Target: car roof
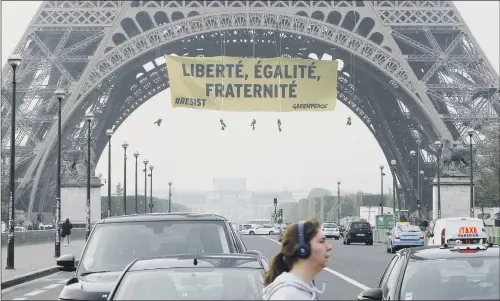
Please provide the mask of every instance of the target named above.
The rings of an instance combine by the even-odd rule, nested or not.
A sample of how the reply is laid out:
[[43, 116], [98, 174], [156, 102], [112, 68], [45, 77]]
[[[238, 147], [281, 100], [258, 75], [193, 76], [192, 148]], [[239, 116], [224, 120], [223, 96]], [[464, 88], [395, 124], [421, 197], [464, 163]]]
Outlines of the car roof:
[[[182, 268], [231, 268], [254, 269], [264, 269], [263, 265], [259, 256], [246, 254], [193, 254], [191, 255], [175, 255], [152, 258], [147, 258], [139, 259], [132, 264], [128, 270], [129, 271], [137, 271], [161, 269]], [[194, 264], [196, 259], [196, 265]]]
[[[420, 247], [403, 249], [401, 252], [409, 257], [410, 260], [416, 261], [429, 260], [446, 259], [467, 257], [471, 257], [471, 253], [461, 253], [453, 247], [435, 246], [427, 246], [425, 247]], [[472, 256], [481, 257], [494, 257], [498, 258], [500, 254], [500, 248], [497, 244], [493, 246], [490, 246], [483, 250], [479, 250]], [[461, 246], [460, 249], [466, 249], [468, 246]], [[475, 250], [471, 245], [470, 250]]]
[[137, 214], [126, 215], [120, 216], [116, 216], [103, 219], [97, 222], [98, 224], [119, 223], [141, 222], [158, 221], [187, 221], [191, 220], [212, 221], [223, 221], [227, 222], [227, 219], [223, 216], [215, 214], [207, 213], [178, 212], [173, 213], [159, 213]]

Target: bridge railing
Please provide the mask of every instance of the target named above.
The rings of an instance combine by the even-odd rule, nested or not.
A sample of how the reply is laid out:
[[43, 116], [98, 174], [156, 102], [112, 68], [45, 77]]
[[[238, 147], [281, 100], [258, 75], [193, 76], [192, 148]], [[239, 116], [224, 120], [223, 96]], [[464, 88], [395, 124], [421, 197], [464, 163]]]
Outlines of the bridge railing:
[[[44, 243], [55, 242], [55, 230], [53, 229], [51, 230], [34, 230], [18, 232], [15, 232], [14, 237], [15, 245], [22, 245], [39, 244]], [[72, 228], [70, 240], [77, 240], [85, 238], [85, 228]], [[1, 232], [1, 246], [6, 248], [8, 241], [8, 232]]]

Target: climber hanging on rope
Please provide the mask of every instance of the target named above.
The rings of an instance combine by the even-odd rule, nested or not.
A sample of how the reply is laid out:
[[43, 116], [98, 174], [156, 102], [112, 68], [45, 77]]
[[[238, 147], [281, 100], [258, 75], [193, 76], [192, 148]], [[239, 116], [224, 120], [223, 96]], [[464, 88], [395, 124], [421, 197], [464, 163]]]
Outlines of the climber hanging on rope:
[[353, 123], [351, 123], [351, 117], [349, 117], [348, 116], [346, 125], [350, 125], [349, 126]]

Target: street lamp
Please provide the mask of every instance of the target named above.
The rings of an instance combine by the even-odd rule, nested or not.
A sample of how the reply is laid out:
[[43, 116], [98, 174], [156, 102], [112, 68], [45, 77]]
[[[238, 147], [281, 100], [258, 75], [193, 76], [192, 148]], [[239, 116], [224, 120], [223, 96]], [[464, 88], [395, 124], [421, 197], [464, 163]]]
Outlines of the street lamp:
[[139, 153], [137, 150], [135, 153], [134, 151], [135, 163], [135, 213], [138, 214], [138, 183], [137, 179], [138, 175], [138, 159]]
[[153, 176], [153, 172], [154, 166], [152, 165], [149, 166], [150, 172], [150, 204], [150, 213], [154, 212], [153, 211], [153, 201], [152, 192]]
[[440, 162], [443, 143], [439, 140], [438, 139], [435, 143], [435, 147], [437, 148], [437, 195], [438, 201], [437, 199], [438, 211], [438, 217], [436, 218], [440, 219], [441, 217], [441, 201], [440, 172], [441, 169]]
[[66, 91], [59, 89], [55, 91], [55, 96], [58, 101], [58, 146], [57, 169], [56, 197], [55, 228], [55, 257], [59, 257], [61, 249], [60, 246], [61, 232], [60, 234], [61, 212], [61, 145], [62, 141], [61, 108], [61, 104], [66, 96]]
[[391, 160], [391, 164], [393, 173], [393, 207], [394, 225], [396, 221], [396, 185], [397, 187], [396, 178], [396, 160]]
[[108, 137], [108, 180], [107, 178], [108, 186], [108, 202], [107, 217], [111, 217], [111, 160], [111, 138], [113, 134], [113, 130], [112, 129], [108, 129], [107, 131], [106, 129], [106, 134]]
[[419, 199], [421, 202], [421, 210], [422, 208], [423, 189], [424, 171], [422, 170], [420, 170], [419, 175], [419, 180], [420, 184], [419, 191]]
[[145, 192], [144, 199], [144, 206], [145, 210], [144, 212], [146, 215], [147, 211], [147, 165], [149, 162], [146, 158], [143, 162], [145, 166], [144, 170], [143, 170], [145, 175], [144, 176], [145, 183], [144, 192]]
[[380, 165], [379, 167], [381, 172], [380, 176], [381, 178], [381, 204], [380, 202], [381, 213], [379, 214], [383, 215], [384, 200], [383, 183], [383, 178], [385, 175], [384, 171], [383, 173], [384, 165]]
[[86, 227], [85, 238], [87, 241], [90, 235], [90, 220], [91, 218], [90, 213], [91, 215], [90, 209], [91, 203], [90, 205], [91, 191], [90, 187], [91, 171], [91, 135], [91, 123], [94, 117], [93, 113], [92, 112], [88, 112], [85, 114], [85, 118], [88, 123], [88, 127], [87, 160], [87, 189], [86, 212]]
[[340, 224], [341, 216], [341, 209], [340, 192], [340, 187], [341, 181], [339, 180], [337, 181], [338, 189], [337, 193], [338, 197], [338, 221]]
[[127, 158], [126, 151], [129, 144], [125, 141], [122, 145], [122, 146], [124, 150], [124, 183], [123, 194], [124, 200], [123, 198], [124, 206], [124, 215], [128, 214], [127, 213], [126, 207], [127, 203], [126, 198], [127, 200], [126, 183], [127, 175], [126, 168], [126, 164]]
[[169, 188], [169, 196], [168, 203], [169, 201], [168, 211], [169, 213], [172, 212], [171, 209], [171, 195], [172, 197], [171, 190], [172, 182], [170, 181], [168, 182]]
[[[415, 178], [419, 176], [418, 175], [416, 176], [415, 166], [414, 165], [415, 161], [416, 153], [414, 150], [410, 150], [409, 155], [410, 153], [410, 161], [411, 169], [410, 167], [411, 177], [411, 190], [412, 192], [411, 197], [412, 195], [415, 199], [416, 198], [415, 187]], [[408, 209], [405, 203], [404, 208], [407, 209]], [[414, 200], [414, 203], [416, 203], [416, 200]]]
[[21, 64], [22, 59], [20, 55], [16, 54], [13, 54], [8, 57], [8, 64], [12, 67], [13, 72], [12, 76], [12, 94], [11, 117], [11, 127], [10, 170], [10, 195], [9, 204], [10, 208], [9, 224], [8, 245], [7, 262], [6, 269], [14, 269], [14, 235], [15, 205], [15, 139], [16, 133], [15, 129], [16, 105], [16, 71], [17, 67]]
[[473, 167], [473, 141], [472, 137], [474, 134], [474, 129], [470, 128], [469, 128], [467, 132], [469, 136], [470, 144], [469, 142], [470, 156], [470, 217], [474, 217], [474, 189], [473, 191], [474, 186]]

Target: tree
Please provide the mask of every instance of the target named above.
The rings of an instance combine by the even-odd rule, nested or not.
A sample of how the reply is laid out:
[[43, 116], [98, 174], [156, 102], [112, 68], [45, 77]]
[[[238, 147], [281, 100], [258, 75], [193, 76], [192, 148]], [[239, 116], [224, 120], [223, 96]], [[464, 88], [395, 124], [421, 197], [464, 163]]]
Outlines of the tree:
[[476, 206], [493, 207], [498, 207], [500, 202], [500, 135], [500, 128], [498, 124], [482, 129], [482, 133], [484, 137], [481, 141], [477, 142], [475, 146], [476, 148], [474, 169]]

